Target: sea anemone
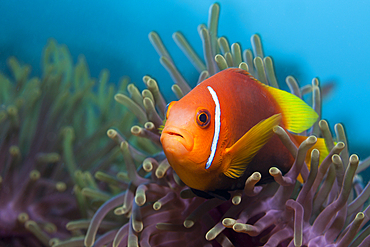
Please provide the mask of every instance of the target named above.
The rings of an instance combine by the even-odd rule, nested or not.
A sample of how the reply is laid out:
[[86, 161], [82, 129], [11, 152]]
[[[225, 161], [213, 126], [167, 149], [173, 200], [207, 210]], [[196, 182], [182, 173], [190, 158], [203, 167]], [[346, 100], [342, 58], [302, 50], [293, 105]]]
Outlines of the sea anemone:
[[[92, 218], [74, 221], [67, 224], [68, 229], [87, 233], [65, 241], [55, 242], [55, 247], [72, 246], [242, 246], [369, 246], [370, 242], [368, 222], [370, 208], [365, 206], [370, 191], [369, 184], [364, 188], [360, 181], [358, 173], [370, 165], [370, 159], [360, 162], [356, 155], [349, 156], [344, 128], [340, 123], [335, 125], [335, 137], [331, 133], [328, 124], [325, 120], [320, 120], [306, 133], [301, 133], [308, 138], [297, 148], [282, 128], [277, 127], [273, 130], [296, 159], [289, 171], [284, 176], [278, 168], [272, 166], [269, 172], [276, 182], [263, 185], [258, 184], [262, 175], [256, 171], [246, 181], [244, 190], [233, 192], [232, 199], [226, 202], [216, 198], [207, 200], [196, 196], [181, 181], [171, 168], [162, 152], [147, 157], [141, 162], [143, 152], [131, 145], [117, 130], [111, 129], [106, 134], [119, 145], [123, 156], [127, 174], [120, 172], [116, 176], [100, 171], [96, 177], [103, 178], [110, 190], [94, 189], [97, 196], [104, 193], [106, 197], [96, 197], [102, 204], [97, 210]], [[239, 43], [230, 45], [225, 37], [217, 38], [217, 29], [219, 13], [219, 4], [211, 5], [208, 26], [200, 25], [198, 29], [203, 45], [205, 64], [179, 32], [174, 34], [174, 39], [200, 73], [198, 83], [221, 70], [230, 67], [237, 67], [247, 70], [260, 81], [274, 87], [279, 87], [275, 75], [272, 59], [264, 55], [259, 35], [253, 35], [251, 40], [253, 51], [248, 49], [242, 53]], [[131, 128], [131, 133], [157, 146], [151, 150], [160, 149], [159, 134], [158, 129], [163, 121], [166, 103], [158, 88], [157, 81], [146, 75], [143, 80], [147, 88], [141, 94], [135, 90], [135, 93], [130, 92], [130, 97], [120, 93], [115, 95], [116, 101], [124, 105], [137, 116], [139, 123]], [[171, 88], [179, 99], [192, 89], [176, 67], [171, 57], [157, 34], [153, 32], [148, 35], [160, 56], [160, 61], [169, 72], [175, 83]], [[319, 79], [313, 79], [312, 84], [300, 88], [294, 77], [288, 76], [286, 81], [292, 93], [300, 97], [311, 96], [314, 110], [321, 116], [321, 101]], [[320, 157], [319, 150], [311, 149], [318, 139], [314, 136], [322, 136], [331, 152], [325, 157]], [[307, 152], [311, 155], [312, 161], [310, 171], [305, 162]], [[297, 181], [298, 176], [302, 176], [303, 184]], [[122, 192], [111, 188], [125, 188]]]
[[[86, 206], [87, 202], [85, 196], [89, 191], [80, 188], [97, 185], [89, 172], [81, 172], [81, 170], [88, 170], [94, 173], [97, 169], [105, 169], [108, 165], [114, 170], [113, 164], [120, 161], [119, 150], [113, 142], [104, 138], [106, 129], [112, 125], [125, 129], [132, 124], [133, 115], [123, 111], [114, 104], [113, 95], [117, 88], [108, 82], [109, 74], [107, 70], [102, 70], [98, 82], [90, 77], [84, 57], [80, 56], [75, 67], [66, 46], [57, 44], [54, 40], [50, 40], [44, 50], [42, 65], [43, 74], [41, 78], [29, 78], [31, 66], [21, 64], [13, 57], [9, 58], [8, 63], [13, 79], [9, 78], [4, 74], [0, 74], [0, 196], [0, 246], [48, 246], [51, 238], [69, 239], [72, 233], [65, 229], [65, 224], [71, 220], [89, 216], [91, 213]], [[128, 80], [124, 79], [119, 86], [126, 87]], [[129, 131], [125, 135], [130, 136]]]

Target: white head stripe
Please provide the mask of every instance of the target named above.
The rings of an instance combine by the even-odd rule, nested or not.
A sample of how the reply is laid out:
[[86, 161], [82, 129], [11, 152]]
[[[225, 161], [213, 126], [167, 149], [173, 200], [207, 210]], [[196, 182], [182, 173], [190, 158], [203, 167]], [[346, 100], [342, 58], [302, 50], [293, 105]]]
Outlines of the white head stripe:
[[217, 147], [220, 131], [220, 127], [221, 123], [220, 118], [221, 113], [220, 104], [216, 93], [210, 86], [206, 86], [209, 91], [215, 104], [215, 124], [214, 135], [211, 148], [211, 153], [207, 161], [206, 166], [205, 168], [208, 169], [211, 165], [215, 155]]

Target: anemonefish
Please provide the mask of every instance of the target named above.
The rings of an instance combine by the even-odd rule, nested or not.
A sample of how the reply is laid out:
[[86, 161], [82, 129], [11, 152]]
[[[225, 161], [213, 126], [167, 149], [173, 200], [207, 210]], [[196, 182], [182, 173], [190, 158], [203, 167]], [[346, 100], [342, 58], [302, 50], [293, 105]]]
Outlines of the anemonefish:
[[272, 130], [277, 124], [288, 130], [290, 138], [298, 146], [304, 139], [291, 133], [300, 133], [311, 127], [318, 118], [317, 113], [301, 99], [290, 93], [265, 85], [254, 78], [247, 72], [241, 69], [229, 68], [218, 73], [202, 82], [186, 95], [178, 101], [171, 102], [167, 108], [165, 125], [162, 131], [160, 140], [169, 163], [182, 181], [198, 195], [208, 198], [217, 197], [228, 199], [230, 195], [228, 191], [244, 188], [245, 181], [253, 172], [257, 171], [261, 173], [263, 178], [269, 178], [268, 171], [270, 167], [277, 167], [284, 172], [288, 171], [295, 159]]

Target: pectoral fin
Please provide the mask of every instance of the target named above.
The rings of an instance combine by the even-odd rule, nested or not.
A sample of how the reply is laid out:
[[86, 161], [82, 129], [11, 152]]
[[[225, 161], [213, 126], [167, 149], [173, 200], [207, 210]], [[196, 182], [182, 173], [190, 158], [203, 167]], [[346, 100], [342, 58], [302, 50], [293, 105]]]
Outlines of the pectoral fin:
[[281, 120], [281, 114], [275, 114], [269, 118], [261, 121], [253, 127], [238, 140], [234, 145], [229, 148], [225, 149], [225, 159], [230, 159], [226, 161], [230, 164], [228, 168], [224, 173], [228, 177], [236, 179], [242, 176], [247, 166], [260, 149], [269, 141], [273, 134], [273, 127], [280, 124]]

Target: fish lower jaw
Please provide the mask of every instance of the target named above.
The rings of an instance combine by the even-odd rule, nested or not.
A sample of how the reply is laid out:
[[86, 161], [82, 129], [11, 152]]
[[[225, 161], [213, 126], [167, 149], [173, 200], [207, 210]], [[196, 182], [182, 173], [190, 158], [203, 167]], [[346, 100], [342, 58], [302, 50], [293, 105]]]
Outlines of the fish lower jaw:
[[194, 143], [194, 138], [190, 132], [188, 130], [171, 126], [165, 126], [165, 128], [164, 128], [160, 139], [162, 144], [163, 145], [168, 147], [181, 145], [188, 151], [191, 151], [193, 147]]
[[181, 154], [185, 154], [191, 151], [193, 147], [193, 143], [189, 143], [184, 137], [183, 135], [177, 133], [167, 132], [166, 132], [161, 139], [161, 142], [164, 150], [165, 150], [177, 153], [180, 152]]

